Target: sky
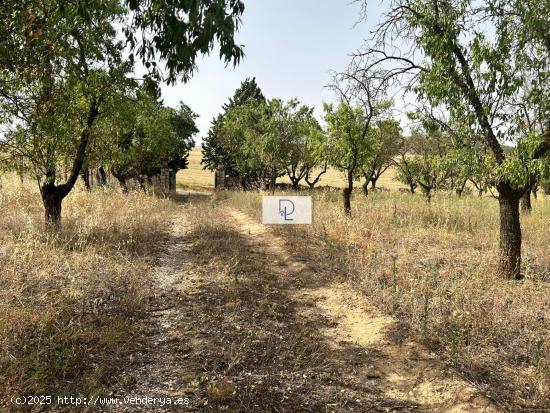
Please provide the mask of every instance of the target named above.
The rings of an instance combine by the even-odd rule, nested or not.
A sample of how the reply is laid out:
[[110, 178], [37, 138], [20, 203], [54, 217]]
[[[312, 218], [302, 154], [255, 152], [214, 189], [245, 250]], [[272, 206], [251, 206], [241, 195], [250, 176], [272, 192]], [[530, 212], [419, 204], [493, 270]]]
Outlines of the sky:
[[266, 98], [298, 99], [303, 103], [316, 108], [316, 116], [320, 118], [323, 101], [334, 101], [334, 93], [324, 87], [331, 81], [330, 70], [344, 71], [351, 60], [349, 54], [361, 47], [368, 34], [368, 27], [364, 23], [356, 25], [360, 15], [360, 5], [349, 0], [247, 0], [241, 28], [236, 37], [238, 42], [244, 46], [245, 58], [237, 67], [227, 66], [220, 61], [215, 49], [211, 55], [198, 59], [198, 71], [188, 83], [162, 87], [164, 103], [175, 108], [180, 100], [190, 106], [199, 116], [197, 123], [200, 131], [195, 141], [200, 146], [202, 137], [206, 135], [212, 120], [221, 110], [222, 105], [231, 97], [242, 81], [248, 77], [255, 77]]

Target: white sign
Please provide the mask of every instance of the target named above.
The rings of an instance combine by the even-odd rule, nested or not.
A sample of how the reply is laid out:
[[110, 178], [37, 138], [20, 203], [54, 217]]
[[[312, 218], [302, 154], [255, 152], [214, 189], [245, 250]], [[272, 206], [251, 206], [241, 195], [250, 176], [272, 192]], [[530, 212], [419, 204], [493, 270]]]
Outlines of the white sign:
[[309, 196], [264, 196], [262, 203], [262, 224], [312, 224], [312, 198]]

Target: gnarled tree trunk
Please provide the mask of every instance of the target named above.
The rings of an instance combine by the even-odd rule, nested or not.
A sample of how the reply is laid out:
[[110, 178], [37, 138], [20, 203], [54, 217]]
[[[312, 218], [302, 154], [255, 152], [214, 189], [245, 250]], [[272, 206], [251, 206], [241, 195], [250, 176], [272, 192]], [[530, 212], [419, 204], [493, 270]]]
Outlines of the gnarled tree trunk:
[[104, 187], [106, 185], [107, 181], [107, 175], [105, 169], [104, 170], [103, 166], [100, 166], [97, 171], [97, 176], [98, 184], [100, 187]]
[[40, 190], [45, 212], [45, 221], [47, 226], [59, 228], [61, 220], [62, 201], [70, 192], [74, 186], [81, 172], [84, 162], [92, 127], [99, 113], [98, 108], [98, 102], [94, 100], [91, 102], [88, 113], [86, 128], [82, 131], [79, 144], [73, 161], [73, 165], [69, 176], [64, 184], [55, 185], [55, 169], [51, 170], [46, 173], [46, 182], [40, 185]]
[[368, 184], [369, 186], [369, 181], [366, 181], [362, 186], [364, 195], [367, 196], [369, 195], [369, 191]]
[[353, 189], [353, 172], [350, 170], [347, 175], [347, 185], [348, 185], [343, 191], [343, 195], [344, 213], [349, 216], [351, 216], [351, 196]]
[[522, 196], [521, 199], [521, 212], [525, 214], [529, 214], [532, 212], [532, 208], [531, 199], [532, 188], [530, 186], [525, 192]]
[[83, 181], [86, 189], [89, 191], [91, 191], [92, 187], [91, 186], [89, 170], [87, 168], [82, 170], [81, 175]]
[[116, 177], [123, 191], [123, 193], [128, 193], [128, 187], [127, 183], [126, 178], [122, 176], [117, 176], [119, 177]]
[[373, 191], [376, 190], [377, 186], [377, 181], [379, 177], [379, 176], [377, 177], [371, 177], [370, 181], [371, 183], [371, 188]]
[[45, 212], [45, 221], [47, 226], [58, 227], [61, 223], [62, 200], [65, 196], [61, 188], [58, 187], [53, 184], [47, 184], [42, 186], [41, 191], [41, 195]]
[[520, 222], [519, 204], [523, 191], [518, 190], [511, 188], [509, 184], [499, 184], [497, 187], [499, 194], [500, 228], [500, 244], [499, 269], [501, 274], [508, 279], [521, 279], [521, 248], [522, 238]]

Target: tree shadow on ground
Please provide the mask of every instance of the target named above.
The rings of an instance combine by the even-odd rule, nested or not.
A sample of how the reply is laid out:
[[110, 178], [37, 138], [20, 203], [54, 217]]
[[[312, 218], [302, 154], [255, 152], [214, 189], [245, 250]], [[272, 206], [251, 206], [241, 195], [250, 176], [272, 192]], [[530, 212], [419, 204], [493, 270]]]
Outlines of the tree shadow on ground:
[[279, 412], [351, 412], [418, 411], [419, 407], [413, 403], [388, 397], [378, 386], [377, 378], [365, 379], [368, 375], [358, 374], [382, 356], [376, 348], [368, 349], [347, 342], [333, 343], [322, 331], [335, 322], [315, 309], [315, 302], [296, 294], [302, 288], [310, 288], [309, 282], [330, 284], [331, 279], [315, 276], [315, 280], [308, 280], [309, 272], [290, 276], [280, 258], [272, 252], [254, 245], [254, 240], [229, 225], [223, 225], [205, 219], [187, 236], [192, 245], [189, 256], [196, 271], [200, 272], [193, 294], [182, 294], [177, 302], [184, 315], [180, 326], [187, 373], [185, 379], [193, 409], [200, 411]]

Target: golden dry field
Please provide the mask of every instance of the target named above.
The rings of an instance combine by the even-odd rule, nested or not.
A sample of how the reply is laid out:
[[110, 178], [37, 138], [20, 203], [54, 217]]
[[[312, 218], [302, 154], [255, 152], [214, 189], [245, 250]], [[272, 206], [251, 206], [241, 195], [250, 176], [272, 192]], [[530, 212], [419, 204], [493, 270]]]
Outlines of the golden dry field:
[[[116, 186], [86, 192], [80, 182], [63, 204], [62, 228], [56, 233], [45, 228], [39, 192], [32, 180], [2, 175], [0, 183], [0, 351], [0, 387], [8, 394], [158, 394], [166, 388], [189, 397], [191, 411], [304, 411], [320, 411], [349, 412], [350, 405], [357, 411], [546, 411], [550, 405], [550, 256], [550, 198], [541, 194], [533, 202], [533, 213], [521, 217], [523, 233], [523, 281], [505, 281], [497, 275], [498, 229], [498, 202], [490, 197], [435, 195], [430, 204], [421, 196], [394, 191], [352, 196], [352, 217], [343, 215], [340, 192], [329, 188], [299, 192], [313, 196], [314, 216], [313, 225], [272, 227], [259, 224], [262, 191], [225, 191], [211, 196], [179, 193], [173, 200], [134, 189], [125, 194]], [[0, 411], [28, 412], [33, 410], [12, 408], [8, 399], [0, 399]], [[197, 173], [200, 153], [195, 150], [194, 165]], [[200, 174], [195, 176], [196, 188], [204, 184]]]
[[88, 192], [79, 185], [64, 202], [61, 232], [48, 232], [44, 226], [44, 211], [36, 183], [27, 179], [22, 183], [16, 176], [0, 176], [0, 352], [0, 412], [37, 411], [25, 406], [15, 406], [9, 402], [9, 396], [48, 395], [108, 394], [116, 376], [122, 367], [128, 363], [128, 357], [145, 342], [137, 326], [149, 301], [151, 277], [160, 243], [168, 234], [173, 205], [169, 200], [151, 196], [137, 190], [124, 195], [118, 188]]
[[[313, 225], [281, 225], [273, 227], [273, 232], [283, 239], [289, 251], [302, 262], [309, 262], [316, 272], [326, 278], [348, 281], [383, 313], [394, 317], [401, 322], [393, 334], [402, 341], [413, 337], [485, 392], [505, 411], [547, 411], [550, 401], [550, 258], [548, 254], [550, 247], [550, 196], [539, 196], [533, 203], [533, 213], [522, 216], [523, 240], [523, 273], [526, 278], [520, 282], [503, 281], [497, 274], [498, 230], [498, 201], [489, 197], [466, 196], [460, 197], [438, 193], [429, 204], [421, 195], [393, 192], [372, 193], [368, 198], [358, 193], [352, 198], [352, 217], [344, 216], [340, 193], [332, 190], [303, 191], [313, 196]], [[261, 217], [261, 192], [230, 192], [219, 197], [225, 202], [249, 215], [259, 224]], [[451, 410], [420, 410], [425, 411], [455, 411]]]
[[[214, 182], [214, 174], [207, 170], [204, 170], [200, 163], [202, 158], [202, 149], [199, 147], [194, 147], [190, 153], [189, 158], [189, 168], [178, 172], [177, 179], [178, 187], [183, 188], [209, 189], [213, 188]], [[321, 178], [318, 186], [344, 187], [345, 183], [343, 173], [331, 168]], [[406, 188], [395, 179], [395, 170], [391, 168], [382, 175], [377, 184], [377, 187], [394, 190], [400, 188]], [[287, 176], [279, 179], [278, 182], [291, 183]], [[357, 182], [356, 185], [360, 186], [362, 182]]]

